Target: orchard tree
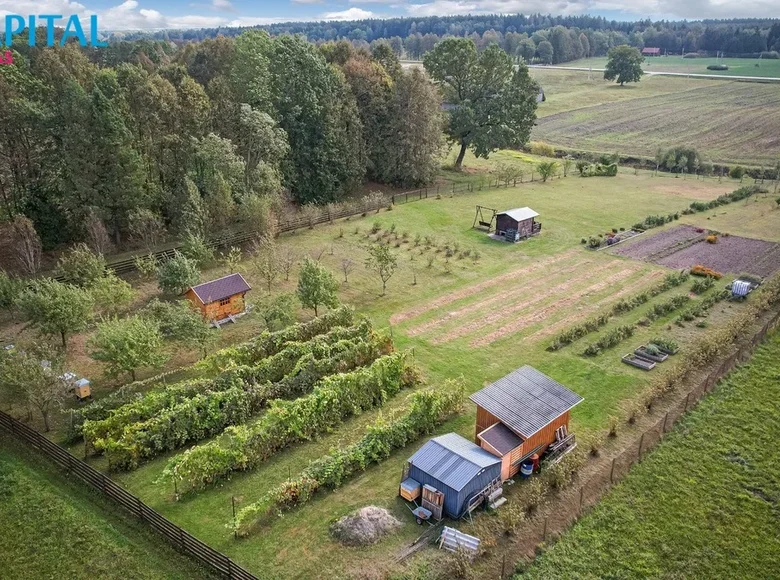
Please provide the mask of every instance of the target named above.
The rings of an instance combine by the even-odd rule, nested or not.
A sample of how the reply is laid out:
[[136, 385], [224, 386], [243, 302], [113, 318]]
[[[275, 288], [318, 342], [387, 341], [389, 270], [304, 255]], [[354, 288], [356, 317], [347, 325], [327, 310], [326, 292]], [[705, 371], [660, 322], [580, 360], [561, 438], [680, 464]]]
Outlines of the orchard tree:
[[460, 169], [466, 150], [470, 148], [477, 157], [487, 158], [491, 152], [503, 148], [519, 148], [527, 142], [536, 116], [538, 86], [530, 77], [527, 68], [523, 63], [515, 67], [510, 56], [496, 45], [490, 45], [479, 55], [473, 40], [465, 38], [447, 38], [436, 45], [424, 58], [424, 66], [431, 77], [443, 87], [445, 100], [455, 106], [449, 113], [447, 135], [460, 148], [455, 164], [455, 169]]
[[135, 293], [131, 285], [127, 282], [119, 278], [112, 272], [96, 280], [88, 290], [93, 298], [96, 311], [101, 315], [106, 316], [112, 316], [124, 311], [129, 307], [135, 297]]
[[162, 351], [162, 336], [157, 323], [137, 315], [123, 319], [110, 319], [99, 324], [96, 333], [87, 343], [92, 350], [89, 355], [94, 359], [106, 363], [105, 375], [115, 378], [124, 373], [129, 373], [133, 382], [136, 380], [136, 370], [143, 367], [159, 367], [169, 358]]
[[306, 257], [303, 262], [300, 270], [297, 291], [298, 298], [303, 306], [314, 310], [315, 316], [317, 316], [319, 306], [326, 306], [332, 308], [337, 307], [338, 301], [336, 292], [339, 285], [332, 273], [316, 260]]
[[366, 261], [366, 267], [376, 273], [382, 282], [382, 295], [384, 296], [386, 292], [386, 284], [393, 275], [397, 267], [397, 258], [391, 251], [388, 244], [379, 243], [373, 245], [368, 248], [369, 255]]
[[183, 343], [198, 345], [205, 357], [207, 347], [215, 341], [216, 337], [209, 325], [203, 318], [200, 312], [193, 309], [188, 300], [179, 300], [171, 302], [164, 302], [154, 299], [139, 312], [140, 316], [148, 321], [157, 324], [163, 339]]
[[18, 300], [18, 306], [27, 319], [45, 335], [60, 335], [63, 348], [67, 345], [67, 335], [84, 329], [91, 318], [93, 305], [93, 298], [87, 290], [68, 284], [64, 284], [51, 279], [42, 279], [35, 282], [26, 290], [22, 293]]
[[267, 300], [260, 305], [260, 314], [269, 330], [276, 330], [287, 327], [295, 322], [296, 301], [296, 296], [291, 293], [283, 293]]
[[0, 388], [5, 399], [22, 400], [31, 412], [33, 408], [41, 414], [46, 432], [50, 431], [50, 412], [64, 400], [67, 394], [67, 385], [62, 377], [63, 373], [63, 355], [45, 343], [37, 343], [0, 357]]
[[627, 82], [639, 82], [644, 72], [641, 66], [644, 59], [641, 53], [637, 48], [626, 45], [621, 45], [616, 47], [610, 48], [607, 54], [608, 60], [604, 73], [604, 80], [614, 80], [622, 86]]
[[106, 262], [102, 255], [94, 253], [87, 245], [82, 243], [75, 246], [63, 254], [58, 261], [56, 269], [56, 274], [62, 277], [66, 283], [82, 287], [88, 288], [95, 284], [98, 280], [104, 277], [106, 273]]
[[157, 269], [158, 283], [159, 288], [165, 293], [178, 295], [190, 288], [198, 283], [200, 275], [196, 262], [186, 257], [177, 251], [172, 258], [163, 262]]
[[274, 240], [270, 236], [264, 235], [257, 239], [255, 255], [252, 264], [254, 271], [266, 282], [268, 292], [270, 293], [274, 283], [278, 278], [281, 273], [280, 260], [277, 246]]

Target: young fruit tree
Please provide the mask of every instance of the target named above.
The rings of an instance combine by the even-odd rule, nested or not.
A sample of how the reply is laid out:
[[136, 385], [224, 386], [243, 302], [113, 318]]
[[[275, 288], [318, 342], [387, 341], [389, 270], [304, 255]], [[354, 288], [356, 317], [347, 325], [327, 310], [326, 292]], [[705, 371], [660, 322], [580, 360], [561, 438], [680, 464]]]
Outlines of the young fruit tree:
[[200, 312], [193, 309], [187, 300], [179, 300], [172, 302], [164, 302], [154, 299], [138, 313], [142, 318], [157, 325], [164, 340], [172, 341], [190, 345], [197, 345], [205, 356], [207, 347], [216, 340], [216, 336], [203, 318]]
[[256, 243], [255, 255], [252, 263], [252, 267], [256, 274], [266, 282], [268, 292], [270, 293], [274, 283], [280, 275], [282, 270], [281, 265], [281, 259], [277, 245], [271, 236], [263, 235]]
[[519, 148], [527, 142], [536, 117], [537, 96], [540, 88], [529, 75], [528, 69], [524, 64], [514, 65], [511, 57], [497, 45], [492, 44], [479, 54], [471, 38], [445, 38], [424, 56], [424, 67], [433, 80], [443, 88], [445, 101], [453, 106], [448, 115], [447, 133], [450, 140], [460, 148], [454, 167], [460, 169], [467, 149], [471, 149], [477, 157], [487, 158], [494, 150], [506, 148]]
[[639, 82], [644, 72], [641, 66], [644, 58], [637, 48], [626, 45], [621, 45], [616, 47], [610, 48], [607, 54], [608, 60], [604, 73], [604, 80], [614, 80], [622, 86], [627, 82]]
[[0, 355], [0, 389], [3, 399], [10, 401], [19, 401], [26, 405], [29, 411], [37, 410], [41, 415], [46, 433], [50, 430], [50, 414], [53, 408], [62, 402], [67, 395], [67, 385], [63, 377], [63, 355], [45, 343], [37, 343], [11, 353]]
[[176, 295], [180, 294], [199, 282], [200, 274], [196, 262], [186, 257], [177, 251], [173, 257], [159, 265], [157, 272], [159, 289], [167, 294], [172, 294]]
[[18, 306], [26, 318], [45, 335], [60, 335], [63, 347], [67, 347], [67, 335], [84, 329], [92, 316], [93, 298], [88, 291], [69, 284], [64, 284], [51, 279], [42, 279], [35, 282], [21, 294], [17, 302]]
[[543, 182], [545, 182], [554, 175], [558, 168], [558, 163], [553, 161], [545, 161], [537, 164], [537, 170], [541, 177]]
[[303, 262], [300, 270], [297, 291], [298, 298], [303, 306], [314, 310], [315, 316], [318, 316], [318, 306], [326, 306], [332, 308], [338, 305], [337, 290], [339, 285], [332, 273], [316, 260], [306, 257]]
[[102, 255], [96, 254], [85, 244], [81, 243], [73, 247], [63, 254], [58, 261], [56, 271], [57, 275], [62, 277], [66, 283], [82, 287], [91, 287], [96, 281], [105, 276], [106, 272], [106, 262]]
[[382, 295], [384, 296], [386, 292], [386, 285], [388, 281], [393, 275], [397, 267], [397, 258], [391, 251], [388, 245], [380, 243], [372, 245], [368, 249], [369, 255], [365, 262], [367, 268], [376, 272], [382, 282]]
[[114, 379], [124, 373], [130, 373], [132, 381], [136, 381], [136, 369], [144, 367], [160, 367], [169, 358], [162, 351], [162, 337], [159, 326], [155, 323], [137, 315], [122, 319], [111, 319], [100, 323], [94, 336], [87, 342], [92, 351], [90, 355], [93, 359], [106, 363], [105, 374]]
[[289, 293], [283, 293], [267, 300], [260, 305], [260, 314], [264, 321], [268, 329], [273, 331], [285, 328], [295, 322], [296, 302], [296, 295]]

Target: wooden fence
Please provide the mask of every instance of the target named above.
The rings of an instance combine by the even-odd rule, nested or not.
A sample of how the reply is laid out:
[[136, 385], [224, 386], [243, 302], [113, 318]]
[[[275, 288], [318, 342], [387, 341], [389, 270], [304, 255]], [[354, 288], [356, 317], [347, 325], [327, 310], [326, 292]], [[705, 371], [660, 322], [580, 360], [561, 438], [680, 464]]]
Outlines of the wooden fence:
[[108, 477], [74, 456], [36, 431], [0, 410], [0, 427], [4, 428], [17, 438], [45, 455], [50, 459], [117, 504], [145, 523], [168, 540], [179, 551], [226, 578], [240, 580], [250, 580], [256, 577], [230, 560], [227, 556], [215, 550], [176, 525], [121, 487]]

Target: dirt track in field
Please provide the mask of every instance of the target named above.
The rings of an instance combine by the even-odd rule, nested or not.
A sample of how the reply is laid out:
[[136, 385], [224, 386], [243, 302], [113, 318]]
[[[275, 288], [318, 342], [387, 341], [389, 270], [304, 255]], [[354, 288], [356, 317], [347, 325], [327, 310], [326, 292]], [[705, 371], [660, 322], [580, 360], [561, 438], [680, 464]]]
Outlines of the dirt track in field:
[[549, 258], [501, 275], [475, 285], [445, 295], [423, 304], [395, 314], [390, 319], [391, 324], [399, 324], [407, 320], [421, 316], [430, 311], [478, 293], [490, 288], [512, 280], [524, 279], [527, 275], [548, 267], [572, 256], [580, 250], [572, 249]]

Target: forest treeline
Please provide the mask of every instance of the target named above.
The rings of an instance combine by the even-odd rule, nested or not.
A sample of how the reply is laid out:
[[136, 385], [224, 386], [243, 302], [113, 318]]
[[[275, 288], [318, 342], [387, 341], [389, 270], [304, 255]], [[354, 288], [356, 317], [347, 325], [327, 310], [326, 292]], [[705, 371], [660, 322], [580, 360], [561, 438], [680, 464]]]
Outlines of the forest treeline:
[[19, 41], [12, 65], [0, 67], [0, 205], [2, 220], [15, 224], [17, 238], [31, 239], [30, 252], [35, 252], [35, 231], [47, 249], [71, 241], [92, 240], [98, 250], [112, 242], [121, 248], [130, 238], [163, 240], [166, 232], [204, 237], [241, 223], [260, 229], [290, 201], [324, 203], [337, 201], [367, 180], [410, 187], [432, 181], [438, 168], [444, 143], [440, 92], [421, 70], [404, 71], [387, 43], [364, 51], [344, 42], [315, 46], [299, 36], [270, 36], [266, 31], [248, 30], [236, 37], [220, 37], [160, 51], [141, 43], [108, 64], [100, 50], [75, 47], [31, 48]]
[[[445, 36], [470, 37], [481, 49], [494, 42], [512, 55], [547, 62], [559, 63], [587, 56], [604, 56], [611, 47], [626, 44], [639, 48], [656, 47], [673, 54], [701, 52], [712, 54], [722, 52], [729, 56], [757, 56], [763, 52], [780, 52], [780, 22], [776, 19], [741, 19], [686, 22], [641, 20], [634, 22], [620, 22], [590, 15], [565, 16], [509, 14], [504, 15], [431, 16], [425, 17], [357, 20], [352, 21], [294, 22], [272, 24], [260, 27], [273, 35], [288, 34], [302, 34], [315, 44], [344, 38], [359, 44], [388, 39], [399, 57], [420, 58]], [[194, 30], [162, 31], [151, 33], [115, 33], [115, 40], [133, 40], [150, 39], [177, 42], [196, 41], [219, 36], [236, 36], [246, 29], [226, 27]]]

